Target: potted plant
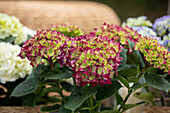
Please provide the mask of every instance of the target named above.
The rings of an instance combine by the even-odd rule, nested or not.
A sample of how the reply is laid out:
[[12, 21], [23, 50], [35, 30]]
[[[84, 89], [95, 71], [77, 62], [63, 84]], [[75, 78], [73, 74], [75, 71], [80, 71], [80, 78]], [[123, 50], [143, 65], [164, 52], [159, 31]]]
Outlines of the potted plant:
[[[141, 87], [149, 86], [166, 91], [166, 92], [170, 90], [170, 83], [164, 77], [168, 77], [170, 73], [170, 54], [164, 46], [159, 45], [158, 41], [149, 37], [142, 36], [138, 33], [128, 26], [124, 27], [104, 23], [101, 28], [95, 28], [94, 31], [87, 35], [80, 34], [79, 36], [67, 36], [67, 33], [63, 32], [65, 29], [58, 31], [59, 27], [53, 25], [50, 29], [37, 31], [35, 36], [25, 42], [19, 55], [22, 58], [28, 58], [34, 68], [33, 73], [23, 82], [18, 85], [11, 94], [11, 97], [18, 97], [34, 93], [34, 94], [39, 95], [38, 90], [43, 88], [43, 91], [56, 92], [59, 96], [60, 102], [52, 106], [46, 106], [41, 108], [41, 112], [50, 112], [57, 111], [60, 113], [85, 113], [122, 113], [129, 109], [142, 104], [147, 103], [147, 101], [142, 101], [138, 103], [128, 104], [126, 102], [131, 94]], [[106, 107], [100, 106], [103, 100], [114, 95], [117, 103], [114, 107]], [[120, 87], [126, 87], [128, 90], [128, 94], [124, 100], [119, 93]], [[64, 80], [72, 77], [75, 85], [67, 84], [66, 85]], [[62, 90], [71, 91], [71, 95], [69, 96], [64, 94]], [[50, 87], [41, 87], [46, 85], [50, 85]], [[133, 82], [132, 86], [128, 85]], [[161, 72], [157, 73], [159, 69]], [[78, 29], [74, 32], [77, 33]]]
[[[165, 46], [168, 51], [170, 51], [170, 30], [170, 23], [169, 25], [170, 20], [170, 16], [168, 15], [159, 18], [155, 20], [154, 24], [151, 23], [151, 21], [147, 20], [147, 17], [143, 16], [136, 18], [128, 18], [126, 22], [123, 22], [122, 26], [129, 25], [127, 26], [131, 27], [139, 33], [144, 36], [148, 36], [159, 41], [157, 42], [161, 45]], [[133, 95], [136, 97], [144, 100], [148, 100], [151, 104], [147, 104], [145, 107], [147, 111], [146, 112], [150, 113], [155, 113], [160, 112], [158, 113], [166, 112], [170, 112], [169, 103], [169, 94], [162, 90], [158, 90], [152, 87], [145, 87], [147, 88], [143, 91], [145, 92], [139, 92]], [[169, 76], [164, 76], [167, 81], [169, 81], [170, 80]], [[157, 73], [161, 73], [161, 71], [159, 70], [157, 70]], [[152, 105], [156, 105], [157, 106], [152, 106]], [[162, 106], [164, 107], [161, 107]]]

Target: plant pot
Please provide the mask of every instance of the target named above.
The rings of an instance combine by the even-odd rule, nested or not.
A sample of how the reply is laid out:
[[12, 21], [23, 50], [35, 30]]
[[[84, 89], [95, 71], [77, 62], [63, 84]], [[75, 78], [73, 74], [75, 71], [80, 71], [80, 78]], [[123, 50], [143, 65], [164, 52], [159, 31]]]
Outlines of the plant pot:
[[170, 113], [170, 98], [165, 98], [166, 106], [161, 106], [161, 102], [160, 99], [154, 99], [154, 101], [156, 105], [146, 104], [144, 110], [146, 111], [143, 113]]

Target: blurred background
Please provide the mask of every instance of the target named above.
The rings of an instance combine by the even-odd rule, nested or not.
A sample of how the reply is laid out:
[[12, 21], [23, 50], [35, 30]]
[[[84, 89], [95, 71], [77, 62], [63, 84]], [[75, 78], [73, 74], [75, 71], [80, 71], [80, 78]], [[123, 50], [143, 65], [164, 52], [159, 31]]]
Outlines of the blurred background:
[[[125, 0], [84, 0], [87, 1], [95, 1], [101, 3], [103, 3], [109, 6], [113, 9], [115, 10], [115, 11], [118, 15], [121, 21], [121, 22], [126, 20], [129, 17], [135, 17], [143, 15], [147, 16], [150, 21], [151, 19], [152, 23], [155, 19], [164, 15], [167, 15], [168, 11], [168, 4], [168, 0], [127, 0], [129, 1]], [[51, 0], [54, 1], [74, 1], [72, 0]], [[73, 0], [76, 1], [85, 1], [83, 0]], [[20, 1], [18, 0], [9, 0], [12, 1]], [[38, 1], [36, 0], [27, 0], [30, 1]], [[0, 0], [1, 1], [8, 1], [6, 0]], [[48, 0], [44, 0], [42, 1], [46, 1]], [[169, 14], [170, 12], [169, 10]], [[169, 9], [170, 10], [170, 8]]]

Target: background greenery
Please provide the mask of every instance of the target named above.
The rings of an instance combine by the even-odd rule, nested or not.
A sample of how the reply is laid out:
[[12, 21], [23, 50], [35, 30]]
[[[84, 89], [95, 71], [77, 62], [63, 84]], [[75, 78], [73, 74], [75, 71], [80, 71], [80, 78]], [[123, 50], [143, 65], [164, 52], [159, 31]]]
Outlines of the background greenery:
[[90, 1], [95, 1], [109, 5], [112, 9], [113, 8], [121, 20], [121, 21], [125, 21], [128, 17], [135, 17], [143, 15], [147, 16], [149, 19], [150, 20], [153, 22], [155, 19], [164, 15], [167, 15], [168, 4], [168, 0], [87, 0]]

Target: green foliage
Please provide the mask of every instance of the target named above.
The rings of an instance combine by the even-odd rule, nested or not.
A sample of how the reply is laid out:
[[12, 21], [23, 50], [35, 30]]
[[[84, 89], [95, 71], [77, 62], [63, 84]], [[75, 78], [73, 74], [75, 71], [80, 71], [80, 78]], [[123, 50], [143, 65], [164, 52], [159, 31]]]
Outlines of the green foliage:
[[80, 105], [82, 105], [85, 100], [86, 100], [91, 96], [95, 94], [96, 94], [96, 90], [95, 89], [91, 87], [87, 87], [87, 90], [84, 89], [80, 87], [76, 87], [73, 91], [67, 102], [64, 106], [66, 109], [70, 109], [73, 113]]
[[120, 53], [120, 57], [124, 59], [122, 60], [121, 61], [121, 62], [117, 70], [119, 71], [125, 68], [123, 67], [126, 65], [127, 59], [127, 54], [126, 56], [127, 49], [122, 48], [123, 51]]
[[14, 90], [11, 95], [11, 96], [18, 97], [26, 95], [34, 92], [38, 89], [39, 79], [35, 78], [29, 78], [31, 79], [27, 79], [18, 85]]
[[123, 111], [125, 111], [132, 108], [145, 103], [147, 102], [143, 101], [135, 104], [127, 104], [123, 106]]
[[102, 85], [104, 86], [99, 86], [97, 89], [96, 100], [99, 101], [103, 100], [111, 96], [117, 92], [122, 86], [121, 85], [116, 79], [113, 79], [111, 80], [112, 84]]
[[145, 66], [145, 64], [141, 55], [139, 51], [140, 50], [134, 50], [135, 43], [131, 41], [128, 39], [128, 41], [129, 45], [132, 50], [134, 55], [135, 55], [135, 57], [137, 60], [137, 68], [139, 65], [140, 70], [142, 70]]
[[58, 104], [56, 104], [52, 106], [45, 106], [40, 109], [42, 112], [51, 112], [58, 111], [60, 107], [60, 105]]
[[152, 73], [148, 73], [148, 72], [144, 74], [144, 76], [146, 80], [147, 83], [154, 88], [161, 90], [163, 90], [167, 92], [170, 90], [170, 83], [160, 75], [159, 75]]
[[8, 42], [12, 44], [14, 43], [15, 37], [10, 36], [4, 39], [0, 39], [0, 42]]

